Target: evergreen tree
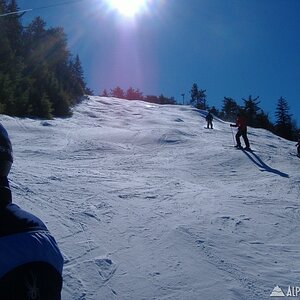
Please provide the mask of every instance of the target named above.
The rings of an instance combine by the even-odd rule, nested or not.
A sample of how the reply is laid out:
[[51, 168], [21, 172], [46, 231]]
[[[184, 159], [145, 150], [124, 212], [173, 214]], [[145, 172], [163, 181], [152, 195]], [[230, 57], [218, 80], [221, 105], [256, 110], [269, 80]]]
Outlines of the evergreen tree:
[[65, 70], [66, 76], [65, 78], [70, 78], [70, 82], [65, 80], [69, 87], [68, 86], [69, 91], [76, 103], [80, 102], [80, 101], [86, 92], [86, 84], [84, 78], [81, 62], [78, 55], [77, 55], [74, 62], [71, 59], [69, 66], [69, 70]]
[[237, 115], [241, 108], [240, 107], [236, 102], [235, 100], [229, 97], [224, 97], [223, 101], [223, 105], [221, 111], [221, 116], [224, 120], [232, 122], [235, 120]]
[[199, 109], [206, 109], [206, 90], [200, 90], [198, 88], [198, 86], [195, 82], [192, 86], [190, 93], [191, 97], [191, 103], [195, 103], [194, 105]]
[[197, 108], [201, 109], [205, 109], [204, 110], [207, 108], [206, 101], [206, 90], [201, 90], [200, 88], [197, 101]]
[[171, 98], [166, 97], [162, 94], [161, 94], [158, 99], [159, 100], [159, 104], [166, 105], [166, 104], [173, 105], [177, 102], [175, 100], [172, 96]]
[[220, 113], [218, 109], [214, 106], [212, 106], [209, 110], [213, 115], [219, 117], [220, 115]]
[[289, 114], [289, 107], [287, 102], [282, 96], [278, 101], [275, 113], [276, 118], [275, 129], [275, 133], [284, 138], [292, 140], [293, 136], [293, 130], [292, 132], [293, 126], [291, 116], [291, 114]]
[[90, 95], [93, 96], [94, 95], [94, 91], [88, 87], [86, 85], [85, 89], [85, 93], [86, 95]]
[[34, 71], [34, 67], [45, 61], [46, 45], [46, 22], [39, 17], [36, 17], [26, 28], [24, 31], [24, 46], [23, 53], [24, 51], [25, 61], [29, 72]]
[[258, 127], [257, 116], [257, 115], [260, 110], [259, 106], [260, 102], [259, 100], [258, 102], [259, 96], [253, 99], [251, 95], [247, 98], [249, 99], [243, 99], [244, 103], [244, 107], [243, 110], [249, 126]]
[[46, 119], [51, 119], [52, 117], [52, 105], [49, 97], [45, 92], [40, 99], [39, 104], [40, 105], [39, 110], [39, 117]]
[[[7, 25], [6, 18], [2, 17], [0, 20], [0, 113], [5, 113], [6, 109], [6, 102], [8, 98], [13, 96], [13, 89], [14, 89], [11, 78], [10, 73], [10, 69], [11, 65], [10, 63], [13, 59], [13, 53], [11, 47], [10, 42], [8, 38], [6, 29]], [[6, 2], [2, 0], [0, 0], [0, 13], [6, 13], [7, 9]]]
[[142, 93], [139, 89], [135, 89], [131, 87], [128, 87], [130, 88], [126, 91], [126, 95], [125, 98], [129, 100], [143, 100], [143, 98], [144, 98]]
[[117, 98], [123, 99], [125, 98], [125, 94], [123, 90], [123, 89], [118, 86], [117, 87], [111, 90], [111, 96]]
[[274, 126], [270, 120], [268, 114], [266, 114], [262, 109], [256, 116], [256, 121], [257, 127], [266, 129], [270, 131], [272, 131], [274, 130]]
[[[23, 37], [22, 35], [23, 29], [18, 15], [11, 15], [0, 18], [0, 93], [0, 101], [1, 113], [12, 115], [19, 115], [19, 113], [24, 111], [23, 109], [26, 102], [25, 95], [26, 97], [27, 84], [26, 86], [27, 81], [23, 76], [24, 64], [22, 55], [22, 41]], [[16, 1], [10, 1], [8, 4], [4, 1], [0, 1], [0, 11], [3, 13], [13, 11], [18, 9]], [[25, 91], [22, 90], [25, 86]]]
[[191, 97], [191, 103], [195, 102], [196, 101], [197, 101], [199, 93], [198, 85], [195, 82], [192, 86], [190, 93]]
[[73, 65], [73, 74], [74, 74], [76, 79], [80, 85], [84, 88], [85, 88], [86, 84], [84, 78], [84, 74], [83, 70], [79, 56], [80, 55], [76, 55], [74, 64]]
[[153, 103], [157, 103], [158, 105], [159, 101], [159, 98], [157, 96], [153, 95], [148, 95], [143, 99], [147, 102]]
[[106, 89], [104, 89], [100, 95], [100, 96], [105, 97], [109, 97], [109, 95]]
[[70, 98], [68, 94], [63, 90], [61, 88], [57, 94], [56, 99], [57, 99], [55, 103], [53, 104], [55, 105], [53, 111], [56, 116], [61, 117], [67, 117], [71, 116], [70, 104], [69, 100]]
[[[22, 37], [23, 27], [20, 20], [20, 15], [18, 14], [13, 14], [5, 17], [6, 25], [5, 29], [7, 33], [8, 39], [9, 37], [11, 47], [16, 57], [21, 55], [22, 51], [23, 41]], [[15, 11], [19, 10], [19, 9], [15, 0], [11, 0], [7, 5], [7, 11], [12, 12], [10, 11]]]

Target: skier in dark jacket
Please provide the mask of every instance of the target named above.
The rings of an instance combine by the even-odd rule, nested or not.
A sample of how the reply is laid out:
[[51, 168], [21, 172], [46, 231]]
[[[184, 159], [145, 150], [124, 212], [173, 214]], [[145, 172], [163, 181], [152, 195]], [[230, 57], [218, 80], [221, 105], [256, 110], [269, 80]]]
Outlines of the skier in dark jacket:
[[242, 149], [240, 138], [242, 136], [245, 143], [245, 150], [251, 150], [250, 148], [250, 144], [247, 135], [247, 126], [245, 118], [240, 114], [237, 115], [236, 123], [234, 124], [230, 124], [230, 127], [239, 127], [235, 136], [237, 145], [235, 147], [239, 148], [237, 149]]
[[213, 129], [213, 122], [212, 124], [213, 118], [213, 114], [212, 116], [211, 112], [209, 112], [206, 117], [207, 125], [208, 130], [211, 126], [211, 129]]
[[11, 144], [7, 133], [4, 127], [0, 123], [0, 299], [11, 300], [61, 300], [62, 278], [63, 258], [54, 239], [43, 222], [35, 216], [23, 210], [18, 206], [12, 203], [12, 198], [7, 177], [13, 160]]

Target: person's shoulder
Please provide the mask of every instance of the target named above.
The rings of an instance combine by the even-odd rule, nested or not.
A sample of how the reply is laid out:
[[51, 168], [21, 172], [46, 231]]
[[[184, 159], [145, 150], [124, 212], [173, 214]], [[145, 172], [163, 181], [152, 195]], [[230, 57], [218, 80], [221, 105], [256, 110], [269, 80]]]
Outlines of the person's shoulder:
[[20, 233], [32, 231], [47, 230], [46, 226], [41, 219], [34, 215], [22, 209], [16, 204], [10, 203], [5, 208], [1, 210], [0, 229], [0, 236], [2, 236]]

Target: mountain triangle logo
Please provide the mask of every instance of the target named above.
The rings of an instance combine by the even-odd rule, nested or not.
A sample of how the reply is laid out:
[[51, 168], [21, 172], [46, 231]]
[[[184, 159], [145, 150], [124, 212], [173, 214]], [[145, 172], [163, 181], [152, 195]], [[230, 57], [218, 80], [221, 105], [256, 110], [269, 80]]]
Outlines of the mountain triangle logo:
[[270, 296], [271, 297], [285, 297], [285, 295], [281, 288], [277, 285], [276, 288], [275, 286]]

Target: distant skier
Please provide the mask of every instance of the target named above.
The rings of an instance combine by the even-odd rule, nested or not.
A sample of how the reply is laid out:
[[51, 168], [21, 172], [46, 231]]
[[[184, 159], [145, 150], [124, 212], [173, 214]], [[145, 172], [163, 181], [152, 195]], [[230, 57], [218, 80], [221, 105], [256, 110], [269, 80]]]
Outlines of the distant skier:
[[208, 112], [207, 117], [206, 115], [207, 127], [209, 130], [210, 126], [212, 130], [213, 128], [213, 122], [212, 124], [213, 118], [213, 114], [212, 116], [211, 112]]
[[237, 114], [236, 124], [230, 124], [230, 127], [239, 127], [235, 136], [236, 142], [237, 143], [235, 147], [239, 149], [242, 149], [240, 138], [242, 135], [246, 148], [245, 146], [245, 150], [251, 150], [249, 141], [247, 135], [247, 126], [245, 118], [240, 114]]
[[297, 146], [297, 156], [299, 156], [300, 158], [300, 133], [299, 131], [299, 135], [297, 144], [294, 146]]
[[0, 299], [19, 300], [57, 300], [61, 299], [63, 259], [55, 240], [51, 235], [44, 223], [37, 217], [23, 210], [18, 206], [12, 203], [11, 191], [7, 177], [13, 161], [11, 142], [5, 129], [0, 123]]

